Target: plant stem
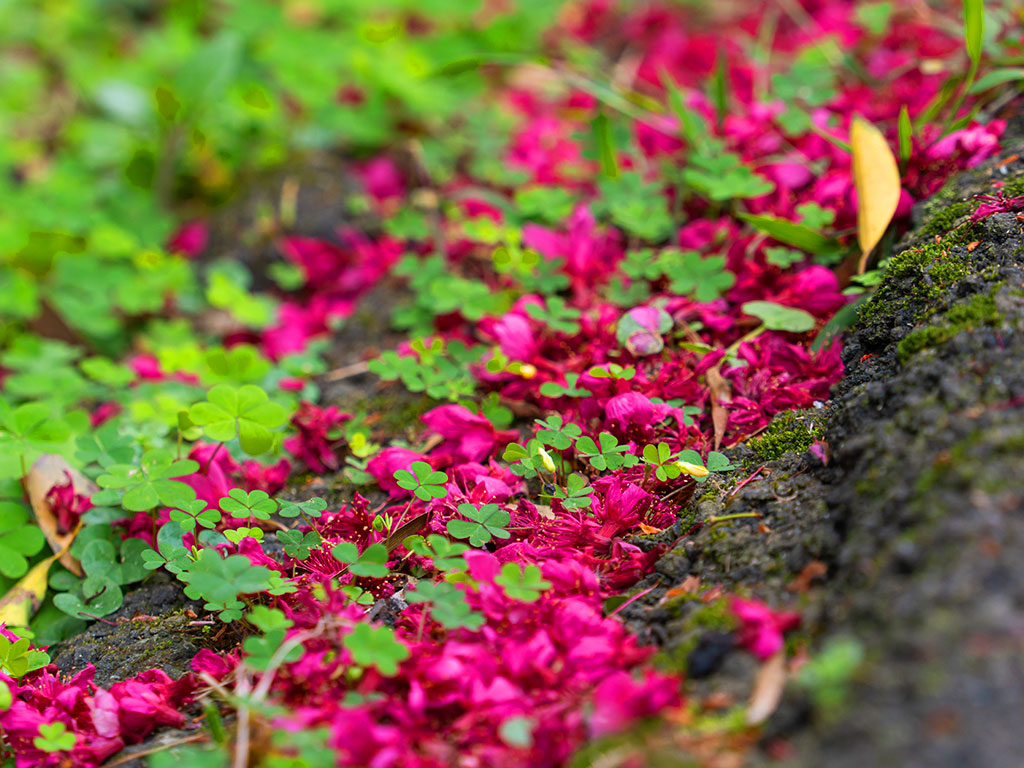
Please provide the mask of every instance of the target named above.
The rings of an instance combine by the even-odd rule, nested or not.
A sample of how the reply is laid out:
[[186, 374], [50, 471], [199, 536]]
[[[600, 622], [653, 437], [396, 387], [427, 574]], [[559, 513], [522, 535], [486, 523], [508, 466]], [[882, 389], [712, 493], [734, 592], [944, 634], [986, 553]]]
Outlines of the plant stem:
[[201, 470], [204, 475], [209, 468], [219, 452], [224, 445], [221, 441], [217, 446], [207, 461], [205, 466]]

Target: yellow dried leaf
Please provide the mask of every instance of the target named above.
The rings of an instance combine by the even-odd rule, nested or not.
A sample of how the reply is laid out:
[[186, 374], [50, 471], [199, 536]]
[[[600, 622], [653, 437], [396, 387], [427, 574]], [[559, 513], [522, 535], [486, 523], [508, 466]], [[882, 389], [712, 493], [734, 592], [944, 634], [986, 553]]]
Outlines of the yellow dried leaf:
[[859, 269], [860, 274], [864, 272], [868, 256], [881, 240], [897, 209], [901, 192], [900, 176], [896, 160], [883, 134], [869, 122], [858, 116], [854, 118], [851, 130], [851, 141], [854, 179], [858, 200], [858, 240], [862, 253]]
[[33, 567], [0, 599], [0, 622], [9, 626], [27, 626], [31, 616], [45, 598], [48, 572], [52, 564], [59, 557], [59, 553], [40, 562]]

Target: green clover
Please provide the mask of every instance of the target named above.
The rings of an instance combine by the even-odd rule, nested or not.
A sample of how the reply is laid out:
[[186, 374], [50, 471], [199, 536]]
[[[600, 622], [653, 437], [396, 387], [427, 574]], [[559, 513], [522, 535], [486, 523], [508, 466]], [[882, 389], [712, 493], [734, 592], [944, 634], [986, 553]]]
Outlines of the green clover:
[[470, 503], [463, 503], [458, 506], [458, 512], [470, 520], [451, 519], [447, 523], [446, 528], [449, 534], [461, 539], [468, 539], [471, 545], [475, 547], [480, 547], [489, 542], [494, 538], [508, 539], [511, 535], [505, 528], [510, 521], [510, 514], [496, 504], [486, 504], [478, 508]]
[[388, 551], [385, 545], [378, 542], [368, 547], [360, 554], [357, 545], [351, 542], [340, 542], [332, 548], [332, 557], [343, 563], [347, 563], [349, 572], [356, 576], [375, 578], [381, 578], [386, 577], [389, 571], [387, 565]]
[[560, 397], [564, 396], [577, 398], [582, 397], [589, 397], [592, 393], [588, 390], [584, 389], [577, 386], [580, 375], [576, 373], [567, 373], [565, 377], [566, 379], [566, 384], [562, 385], [555, 382], [546, 382], [542, 383], [539, 390], [541, 395], [548, 397]]
[[473, 612], [466, 600], [464, 592], [453, 585], [444, 581], [436, 583], [424, 580], [418, 583], [414, 591], [405, 590], [405, 598], [409, 603], [431, 602], [431, 616], [446, 629], [465, 628], [475, 631], [482, 627], [486, 620], [482, 614]]
[[271, 572], [267, 567], [254, 565], [245, 555], [231, 555], [225, 558], [215, 549], [205, 548], [199, 551], [198, 557], [178, 578], [187, 584], [184, 590], [187, 596], [193, 599], [203, 599], [210, 603], [232, 604], [240, 594], [253, 594], [266, 590], [270, 583]]
[[13, 678], [19, 678], [31, 671], [41, 668], [49, 663], [49, 656], [44, 652], [30, 649], [30, 642], [29, 638], [20, 638], [12, 641], [0, 634], [0, 668]]
[[566, 478], [566, 488], [556, 487], [554, 498], [560, 499], [563, 507], [567, 509], [574, 509], [590, 507], [592, 503], [592, 489], [584, 476], [578, 473], [572, 473]]
[[192, 405], [188, 412], [189, 418], [193, 424], [200, 426], [208, 438], [221, 442], [226, 442], [237, 437], [242, 450], [251, 455], [256, 455], [269, 451], [275, 441], [272, 430], [282, 425], [287, 419], [287, 411], [280, 405], [271, 401], [262, 389], [254, 385], [245, 385], [237, 389], [224, 383], [209, 389], [206, 401]]
[[597, 442], [587, 436], [580, 437], [576, 443], [576, 449], [581, 457], [587, 459], [592, 467], [600, 471], [614, 471], [622, 467], [632, 467], [639, 461], [638, 457], [628, 453], [629, 446], [620, 444], [612, 434], [605, 432], [599, 434]]
[[306, 501], [297, 502], [278, 499], [280, 506], [279, 516], [286, 518], [292, 518], [304, 515], [307, 517], [319, 518], [323, 511], [327, 509], [327, 502], [323, 499], [319, 497], [315, 497]]
[[233, 529], [228, 529], [224, 531], [224, 535], [227, 540], [236, 545], [246, 538], [252, 538], [257, 541], [261, 541], [264, 537], [264, 532], [260, 527], [243, 526]]
[[259, 520], [268, 520], [277, 510], [277, 502], [264, 491], [258, 490], [247, 492], [238, 488], [229, 491], [228, 496], [220, 499], [219, 504], [221, 509], [236, 518], [255, 518]]
[[123, 603], [123, 594], [118, 582], [106, 574], [91, 574], [81, 581], [78, 589], [72, 592], [65, 592], [55, 595], [53, 599], [54, 605], [63, 612], [77, 618], [92, 616], [99, 617], [107, 615], [120, 608]]
[[77, 739], [75, 734], [67, 731], [65, 723], [59, 721], [51, 724], [40, 723], [38, 727], [38, 735], [33, 739], [33, 743], [36, 748], [47, 753], [53, 753], [73, 750]]
[[687, 251], [683, 252], [668, 250], [659, 258], [659, 262], [664, 262], [664, 271], [671, 279], [670, 290], [677, 295], [689, 295], [701, 302], [711, 302], [734, 285], [736, 279], [733, 273], [725, 269], [726, 259], [721, 256], [710, 256], [705, 258], [695, 251]]
[[430, 534], [425, 539], [421, 536], [411, 536], [406, 538], [403, 543], [405, 547], [416, 554], [431, 559], [435, 568], [445, 571], [450, 570], [465, 570], [467, 566], [466, 562], [462, 555], [471, 548], [463, 543], [453, 542], [442, 536], [435, 534]]
[[5, 456], [18, 459], [24, 470], [26, 454], [56, 452], [70, 436], [70, 427], [63, 421], [53, 417], [51, 408], [41, 403], [26, 403], [13, 409], [6, 401], [0, 399], [0, 457]]
[[361, 667], [374, 666], [383, 676], [394, 676], [398, 670], [398, 663], [410, 657], [410, 650], [395, 638], [394, 631], [385, 626], [374, 626], [364, 623], [355, 625], [352, 631], [344, 637], [343, 645], [351, 653], [353, 661]]
[[443, 498], [448, 494], [444, 485], [448, 480], [448, 476], [443, 472], [433, 470], [427, 462], [415, 461], [411, 465], [411, 472], [407, 470], [398, 470], [394, 472], [394, 477], [401, 488], [412, 491], [416, 497], [424, 501], [428, 501], [432, 498]]
[[178, 523], [184, 532], [192, 532], [196, 530], [197, 525], [209, 529], [215, 528], [222, 518], [221, 512], [214, 508], [208, 508], [205, 500], [195, 499], [181, 507], [170, 510], [170, 520]]
[[293, 559], [302, 560], [308, 558], [311, 550], [319, 548], [321, 540], [318, 534], [314, 530], [304, 534], [300, 531], [292, 529], [276, 533], [278, 540], [283, 544], [284, 552]]
[[648, 465], [647, 471], [654, 467], [657, 479], [663, 482], [677, 477], [681, 474], [681, 470], [675, 463], [676, 457], [671, 451], [668, 443], [661, 443], [656, 446], [649, 444], [644, 446], [642, 453], [642, 461]]
[[31, 521], [24, 506], [15, 502], [0, 501], [0, 573], [10, 578], [19, 578], [27, 572], [29, 563], [28, 558], [39, 553], [45, 543], [45, 538], [37, 525]]
[[538, 439], [544, 444], [559, 450], [568, 449], [582, 433], [582, 429], [576, 424], [565, 424], [561, 416], [556, 414], [551, 416], [546, 420], [536, 420], [537, 425], [543, 427], [537, 434]]
[[[97, 484], [107, 489], [120, 489], [125, 491], [120, 503], [127, 511], [147, 511], [159, 505], [181, 509], [196, 498], [195, 491], [187, 484], [171, 479], [197, 472], [200, 464], [189, 459], [175, 460], [172, 453], [165, 449], [154, 449], [144, 453], [138, 465], [117, 464], [107, 467], [107, 473], [97, 477]], [[107, 498], [103, 497], [99, 500], [94, 496], [94, 502], [107, 503]]]
[[544, 579], [540, 568], [535, 565], [528, 565], [522, 568], [518, 563], [505, 563], [494, 580], [495, 584], [501, 586], [506, 595], [510, 598], [524, 602], [534, 602], [539, 599], [542, 591], [550, 588], [552, 584]]

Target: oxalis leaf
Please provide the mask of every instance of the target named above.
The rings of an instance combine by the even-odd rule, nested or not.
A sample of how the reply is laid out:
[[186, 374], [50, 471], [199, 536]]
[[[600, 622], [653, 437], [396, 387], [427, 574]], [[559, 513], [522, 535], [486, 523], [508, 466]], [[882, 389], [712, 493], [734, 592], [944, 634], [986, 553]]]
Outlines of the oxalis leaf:
[[226, 442], [237, 437], [242, 450], [251, 455], [264, 453], [273, 446], [274, 436], [272, 430], [282, 425], [287, 418], [287, 412], [282, 406], [270, 401], [266, 393], [257, 386], [247, 385], [237, 388], [222, 384], [211, 388], [205, 401], [192, 405], [187, 414], [192, 423], [202, 427], [207, 437], [220, 442]]
[[814, 329], [816, 323], [815, 318], [804, 310], [797, 309], [766, 301], [753, 301], [742, 304], [742, 312], [757, 317], [762, 321], [767, 329], [771, 330], [795, 332], [806, 332]]
[[881, 240], [897, 209], [901, 193], [901, 184], [897, 162], [883, 134], [869, 122], [858, 116], [853, 119], [851, 131], [854, 181], [858, 200], [858, 241], [862, 254], [858, 272], [863, 273], [870, 253]]

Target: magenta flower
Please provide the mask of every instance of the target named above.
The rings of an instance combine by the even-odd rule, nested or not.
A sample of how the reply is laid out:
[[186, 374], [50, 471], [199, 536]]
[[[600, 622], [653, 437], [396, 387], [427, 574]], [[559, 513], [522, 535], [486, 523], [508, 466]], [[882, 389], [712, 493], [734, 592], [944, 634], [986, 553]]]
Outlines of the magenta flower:
[[760, 601], [733, 597], [730, 603], [730, 609], [741, 622], [739, 633], [739, 642], [749, 651], [760, 659], [764, 660], [771, 657], [783, 647], [783, 637], [786, 632], [799, 626], [801, 619], [800, 614], [793, 612], [776, 612]]
[[381, 488], [394, 498], [410, 496], [411, 492], [398, 486], [397, 482], [394, 478], [394, 473], [399, 470], [411, 471], [411, 464], [415, 461], [430, 461], [427, 457], [415, 451], [403, 448], [391, 447], [383, 450], [367, 462], [366, 471], [376, 479]]
[[454, 463], [471, 462], [479, 462], [490, 456], [495, 450], [518, 438], [518, 433], [514, 431], [499, 431], [484, 417], [469, 410], [461, 405], [450, 404], [437, 407], [421, 416], [421, 421], [433, 432], [445, 439], [435, 450], [435, 455], [446, 457]]

